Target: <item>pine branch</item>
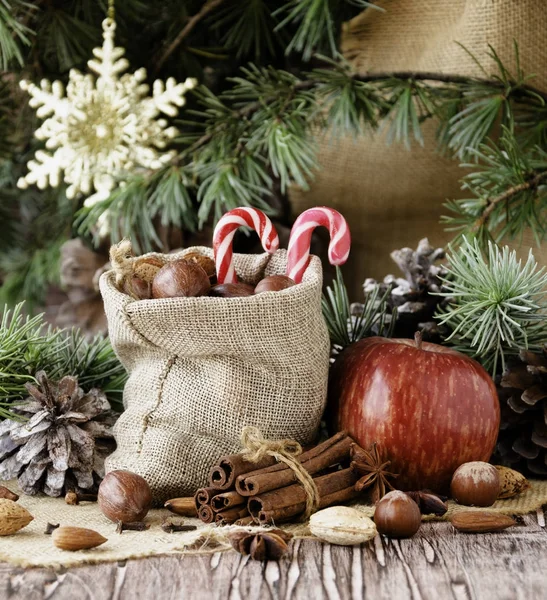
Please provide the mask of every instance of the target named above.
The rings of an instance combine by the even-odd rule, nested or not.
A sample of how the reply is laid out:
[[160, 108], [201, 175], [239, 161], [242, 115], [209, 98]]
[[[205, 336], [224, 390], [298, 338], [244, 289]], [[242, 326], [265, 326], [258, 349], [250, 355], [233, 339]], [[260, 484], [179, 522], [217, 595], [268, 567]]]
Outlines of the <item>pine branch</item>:
[[373, 3], [365, 0], [290, 0], [280, 6], [273, 14], [281, 20], [275, 28], [275, 32], [282, 32], [287, 29], [293, 29], [294, 33], [286, 48], [286, 55], [295, 52], [301, 53], [303, 61], [309, 61], [315, 53], [327, 53], [333, 57], [337, 55], [337, 38], [342, 22], [347, 21], [356, 14], [367, 8], [383, 11], [384, 9], [377, 6]]
[[203, 19], [216, 8], [225, 0], [207, 0], [203, 5], [200, 11], [188, 19], [187, 23], [176, 37], [163, 52], [155, 63], [153, 70], [155, 74], [159, 72], [165, 63], [172, 54]]
[[522, 148], [513, 131], [504, 127], [499, 141], [481, 145], [472, 155], [476, 160], [461, 166], [473, 170], [462, 179], [463, 188], [471, 191], [474, 197], [456, 200], [445, 204], [451, 214], [442, 217], [442, 222], [448, 225], [447, 230], [458, 232], [459, 236], [465, 235], [476, 237], [484, 247], [488, 240], [499, 241], [505, 237], [514, 238], [528, 228], [533, 232], [539, 245], [547, 232], [547, 196], [544, 185], [547, 180], [547, 153], [538, 147]]
[[545, 267], [540, 268], [531, 252], [524, 265], [508, 247], [501, 248], [490, 242], [486, 258], [477, 240], [470, 242], [465, 237], [458, 251], [450, 247], [446, 278], [442, 278], [445, 291], [435, 294], [448, 298], [448, 306], [437, 315], [440, 324], [448, 327], [450, 332], [445, 341], [454, 345], [456, 349], [471, 355], [481, 362], [494, 375], [504, 369], [507, 356], [516, 355], [521, 349], [540, 350], [547, 339], [547, 273]]
[[30, 38], [35, 33], [27, 26], [39, 2], [35, 2], [34, 6], [30, 3], [19, 0], [0, 0], [0, 66], [2, 71], [6, 71], [12, 61], [16, 61], [21, 68], [24, 64], [24, 61], [20, 46], [30, 46], [31, 43]]
[[58, 379], [65, 375], [77, 375], [81, 386], [86, 392], [93, 387], [99, 387], [104, 391], [111, 402], [119, 410], [123, 409], [121, 402], [123, 386], [127, 377], [124, 369], [113, 352], [108, 339], [99, 336], [88, 342], [79, 331], [46, 328], [42, 315], [31, 317], [23, 316], [24, 306], [22, 302], [11, 311], [4, 307], [0, 325], [0, 418], [11, 418], [15, 415], [9, 409], [28, 395], [24, 383], [35, 381], [34, 374], [43, 369], [50, 377]]
[[[382, 72], [366, 74], [351, 73], [347, 76], [353, 81], [361, 83], [396, 82], [406, 83], [411, 82], [433, 82], [467, 86], [475, 84], [487, 87], [493, 90], [500, 90], [505, 86], [496, 79], [472, 78], [456, 75], [436, 73], [432, 72], [398, 71], [394, 72]], [[280, 91], [245, 105], [233, 112], [233, 119], [248, 119], [261, 108], [274, 102], [284, 93]], [[181, 153], [182, 157], [191, 154], [211, 141], [215, 135], [223, 131], [227, 125], [223, 123], [209, 133], [202, 136], [190, 147]], [[321, 88], [321, 84], [327, 83], [326, 79], [315, 78], [303, 80], [297, 80], [293, 86], [293, 93], [304, 91], [310, 91]], [[510, 84], [515, 86], [515, 92], [519, 97], [529, 95], [540, 97], [547, 103], [547, 93], [529, 85], [521, 85], [511, 80]]]
[[504, 192], [495, 197], [488, 200], [485, 210], [477, 221], [477, 227], [482, 227], [487, 224], [489, 219], [494, 211], [501, 204], [509, 201], [522, 192], [528, 190], [535, 191], [543, 182], [547, 181], [547, 170], [533, 175], [530, 175], [526, 182], [514, 186], [509, 188]]

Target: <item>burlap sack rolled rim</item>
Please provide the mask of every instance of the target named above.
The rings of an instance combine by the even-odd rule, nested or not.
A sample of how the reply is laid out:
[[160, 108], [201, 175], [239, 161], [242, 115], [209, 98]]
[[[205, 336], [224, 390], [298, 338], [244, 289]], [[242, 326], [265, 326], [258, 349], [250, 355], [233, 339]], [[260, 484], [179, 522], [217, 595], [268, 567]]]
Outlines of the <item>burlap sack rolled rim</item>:
[[[142, 306], [157, 304], [159, 306], [163, 305], [167, 306], [175, 300], [191, 303], [196, 302], [213, 305], [219, 302], [236, 304], [242, 302], [251, 305], [268, 297], [272, 302], [281, 297], [290, 295], [294, 290], [290, 287], [274, 292], [264, 292], [256, 295], [226, 298], [210, 296], [163, 298], [156, 298], [137, 300], [129, 296], [119, 289], [114, 282], [115, 272], [111, 269], [101, 274], [101, 279], [105, 280], [111, 290], [127, 305], [137, 303]], [[187, 255], [196, 252], [211, 258], [213, 257], [213, 250], [205, 246], [193, 246], [172, 254], [165, 254], [153, 252], [142, 255], [142, 257], [160, 257], [168, 262], [173, 262], [183, 258]], [[244, 278], [238, 280], [243, 283], [255, 284], [264, 277], [264, 273], [274, 255], [286, 255], [286, 249], [279, 249], [273, 254], [264, 253], [255, 255], [234, 254], [235, 259], [242, 256], [252, 256], [257, 259], [263, 259], [259, 275], [251, 280]], [[309, 287], [312, 279], [311, 272], [308, 268], [303, 277], [302, 282], [295, 285]], [[310, 254], [310, 261], [319, 261], [318, 257]]]
[[[196, 519], [184, 519], [185, 524], [195, 524], [198, 529], [192, 532], [167, 534], [159, 527], [166, 518], [177, 520], [182, 519], [164, 509], [152, 509], [144, 520], [151, 525], [149, 530], [142, 532], [127, 531], [120, 535], [115, 533], [116, 525], [107, 520], [101, 513], [96, 503], [83, 503], [78, 506], [67, 505], [62, 498], [52, 498], [44, 496], [22, 496], [18, 502], [33, 514], [34, 520], [24, 529], [13, 535], [0, 537], [0, 560], [22, 567], [44, 567], [57, 569], [140, 558], [164, 556], [210, 554], [231, 549], [226, 537], [227, 533], [235, 530], [262, 531], [268, 528], [205, 525]], [[424, 516], [423, 521], [446, 521], [453, 513], [472, 510], [491, 511], [512, 515], [523, 515], [535, 512], [547, 503], [547, 480], [531, 480], [532, 487], [521, 495], [511, 499], [499, 500], [491, 507], [481, 508], [460, 506], [449, 500], [449, 512], [443, 517]], [[105, 544], [94, 549], [75, 552], [62, 551], [54, 547], [50, 536], [44, 534], [47, 522], [90, 528], [104, 535], [108, 540]], [[281, 524], [281, 528], [292, 533], [296, 539], [310, 539], [322, 541], [310, 534], [309, 527], [305, 524]], [[374, 506], [356, 502], [349, 504], [370, 517], [374, 514]], [[6, 484], [11, 490], [18, 491], [17, 481], [11, 481]], [[505, 532], [518, 534], [518, 526]]]

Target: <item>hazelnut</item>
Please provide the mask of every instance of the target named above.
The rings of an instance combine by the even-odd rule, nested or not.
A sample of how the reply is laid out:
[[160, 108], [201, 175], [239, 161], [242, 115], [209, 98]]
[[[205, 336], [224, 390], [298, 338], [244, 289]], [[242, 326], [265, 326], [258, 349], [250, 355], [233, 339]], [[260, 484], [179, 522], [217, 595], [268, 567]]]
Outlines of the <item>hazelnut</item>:
[[450, 489], [452, 497], [459, 503], [465, 505], [485, 507], [490, 506], [496, 501], [500, 492], [500, 478], [497, 469], [489, 463], [478, 461], [473, 462], [465, 463], [456, 470], [453, 476]]
[[374, 519], [378, 532], [392, 538], [405, 538], [413, 536], [419, 529], [421, 522], [421, 513], [419, 508], [415, 501], [402, 491], [395, 490], [390, 492], [383, 497], [378, 503], [375, 510]]
[[254, 288], [250, 285], [243, 283], [228, 283], [224, 284], [218, 284], [211, 288], [209, 295], [215, 297], [221, 297], [225, 298], [253, 296], [254, 294]]
[[261, 280], [256, 286], [254, 292], [256, 294], [272, 291], [280, 291], [296, 285], [294, 280], [285, 275], [271, 275]]
[[152, 505], [152, 497], [150, 487], [144, 478], [130, 471], [116, 470], [107, 474], [99, 486], [98, 495], [98, 504], [100, 509], [107, 518], [114, 522], [130, 523], [143, 520]]
[[168, 263], [159, 270], [152, 282], [152, 298], [184, 297], [193, 297], [205, 295], [209, 291], [210, 287], [209, 277], [202, 267], [193, 262], [189, 262], [183, 259], [179, 259]]

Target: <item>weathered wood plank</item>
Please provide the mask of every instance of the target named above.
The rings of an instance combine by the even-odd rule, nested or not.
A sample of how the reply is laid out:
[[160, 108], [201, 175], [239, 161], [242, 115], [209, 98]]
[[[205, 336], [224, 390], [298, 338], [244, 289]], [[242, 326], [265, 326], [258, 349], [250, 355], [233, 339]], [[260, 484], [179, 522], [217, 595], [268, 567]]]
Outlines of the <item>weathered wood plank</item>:
[[493, 535], [468, 535], [456, 533], [448, 523], [425, 524], [413, 539], [396, 541], [378, 537], [370, 544], [357, 547], [338, 547], [307, 540], [297, 540], [292, 545], [291, 554], [278, 563], [257, 563], [235, 553], [178, 557], [170, 556], [128, 561], [123, 564], [107, 564], [69, 569], [63, 573], [44, 569], [23, 569], [0, 563], [0, 599], [5, 600], [174, 600], [195, 598], [241, 600], [257, 599], [288, 600], [410, 599], [417, 600], [449, 599], [460, 600], [537, 600], [547, 598], [547, 534], [544, 512], [524, 518], [527, 524]]

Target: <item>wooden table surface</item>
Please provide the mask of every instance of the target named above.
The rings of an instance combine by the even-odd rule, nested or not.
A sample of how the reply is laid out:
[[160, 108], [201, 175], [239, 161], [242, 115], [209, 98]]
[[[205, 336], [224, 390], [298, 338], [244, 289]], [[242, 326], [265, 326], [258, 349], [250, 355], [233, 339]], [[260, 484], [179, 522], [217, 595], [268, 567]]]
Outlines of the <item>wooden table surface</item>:
[[290, 554], [279, 562], [259, 563], [233, 552], [206, 555], [158, 557], [56, 571], [41, 568], [24, 569], [0, 563], [0, 600], [135, 600], [228, 599], [233, 600], [292, 599], [316, 600], [361, 599], [418, 599], [547, 600], [547, 532], [545, 528], [545, 512], [538, 511], [537, 515], [526, 516], [524, 524], [496, 534], [473, 535], [456, 533], [449, 523], [425, 523], [413, 539], [397, 541], [378, 537], [369, 544], [353, 547], [339, 547], [308, 540], [292, 541]]

